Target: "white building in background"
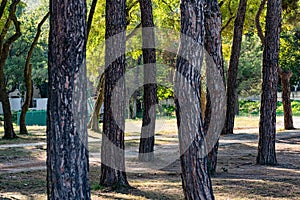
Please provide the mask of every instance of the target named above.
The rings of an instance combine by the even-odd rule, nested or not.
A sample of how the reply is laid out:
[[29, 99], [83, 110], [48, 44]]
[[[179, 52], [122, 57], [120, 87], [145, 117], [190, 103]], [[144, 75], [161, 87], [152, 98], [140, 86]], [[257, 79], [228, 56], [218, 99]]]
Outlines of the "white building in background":
[[[33, 107], [31, 108], [28, 109], [30, 110], [47, 110], [47, 98], [34, 98], [33, 101]], [[9, 98], [11, 109], [11, 111], [20, 111], [22, 108], [23, 101], [22, 98]], [[3, 111], [2, 104], [0, 101], [0, 114], [3, 114]]]
[[[8, 99], [10, 100], [11, 111], [17, 111], [21, 110], [22, 106], [22, 99], [20, 98], [12, 98]], [[3, 114], [3, 111], [2, 104], [0, 101], [0, 114]]]

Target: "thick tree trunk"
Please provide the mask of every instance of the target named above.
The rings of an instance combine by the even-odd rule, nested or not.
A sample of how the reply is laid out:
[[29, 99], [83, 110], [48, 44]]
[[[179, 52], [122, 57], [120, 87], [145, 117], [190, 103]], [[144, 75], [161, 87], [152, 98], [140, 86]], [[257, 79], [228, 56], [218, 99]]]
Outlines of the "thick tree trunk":
[[126, 5], [125, 0], [112, 0], [106, 2], [106, 32], [105, 67], [105, 84], [104, 107], [104, 116], [102, 140], [101, 155], [101, 171], [100, 184], [104, 186], [113, 187], [128, 186], [125, 170], [124, 132], [125, 124], [125, 82], [124, 78], [125, 70], [125, 66], [126, 20], [126, 12], [125, 14]]
[[214, 199], [208, 167], [205, 140], [204, 141], [205, 134], [203, 130], [203, 123], [201, 117], [200, 92], [201, 70], [203, 54], [204, 36], [204, 1], [201, 0], [197, 1], [183, 0], [180, 5], [181, 11], [181, 39], [176, 66], [175, 81], [175, 86], [174, 90], [175, 94], [175, 100], [178, 131], [179, 136], [182, 184], [185, 199], [191, 200], [198, 199]]
[[284, 126], [286, 130], [290, 130], [295, 129], [293, 123], [292, 111], [290, 95], [291, 91], [290, 86], [290, 79], [292, 75], [292, 73], [291, 71], [285, 72], [280, 68], [279, 69], [279, 74], [281, 79], [282, 91], [282, 98], [284, 113]]
[[[9, 98], [6, 92], [6, 91], [1, 88], [0, 89], [0, 94], [2, 99], [1, 103], [2, 103], [3, 112], [4, 116], [4, 129], [5, 133], [4, 134], [3, 139], [12, 139], [17, 138], [17, 136], [14, 131], [12, 121], [12, 116], [10, 106]], [[0, 74], [0, 78], [1, 80], [1, 76]], [[0, 85], [2, 85], [1, 82]]]
[[34, 50], [34, 48], [36, 45], [38, 41], [39, 37], [41, 33], [41, 28], [44, 23], [48, 18], [50, 14], [49, 11], [43, 18], [40, 23], [39, 23], [37, 28], [37, 32], [29, 50], [27, 56], [24, 69], [24, 77], [26, 89], [26, 93], [25, 100], [24, 104], [23, 104], [20, 116], [20, 134], [28, 134], [28, 132], [26, 126], [26, 112], [27, 112], [30, 105], [31, 105], [33, 93], [33, 86], [31, 78], [32, 76], [32, 64], [30, 64], [30, 60]]
[[233, 134], [234, 122], [236, 112], [237, 94], [236, 96], [237, 82], [237, 77], [239, 60], [242, 40], [243, 30], [244, 23], [247, 3], [247, 0], [240, 0], [236, 18], [234, 24], [234, 29], [233, 40], [229, 65], [228, 71], [227, 84], [227, 105], [226, 118], [224, 128], [222, 134]]
[[100, 78], [99, 86], [98, 89], [98, 93], [94, 108], [93, 112], [91, 116], [88, 124], [88, 128], [92, 129], [94, 131], [99, 132], [99, 118], [98, 118], [100, 110], [104, 100], [104, 73], [103, 73]]
[[280, 45], [279, 45], [281, 25], [282, 0], [268, 0], [267, 5], [267, 10], [265, 34], [264, 43], [263, 59], [262, 74], [262, 85], [261, 106], [260, 111], [259, 134], [259, 140], [257, 160], [257, 164], [270, 165], [275, 165], [277, 162], [275, 148], [276, 120], [276, 109], [277, 95], [278, 73], [278, 65], [279, 51]]
[[[4, 134], [3, 138], [6, 139], [13, 139], [17, 137], [14, 131], [12, 123], [12, 117], [9, 99], [6, 88], [5, 79], [4, 69], [7, 57], [8, 57], [9, 51], [11, 44], [17, 40], [21, 35], [20, 26], [20, 22], [17, 20], [16, 13], [17, 6], [20, 1], [21, 0], [13, 0], [10, 6], [9, 14], [5, 24], [3, 27], [1, 31], [0, 38], [0, 99], [2, 103], [3, 112], [4, 116]], [[7, 38], [5, 38], [7, 35], [9, 29], [12, 22], [13, 22], [16, 32], [11, 36]], [[0, 16], [2, 17], [7, 1], [2, 1], [4, 2], [1, 2], [0, 12]]]
[[143, 48], [144, 74], [144, 105], [143, 118], [139, 148], [139, 157], [138, 155], [140, 161], [150, 161], [154, 159], [155, 122], [156, 118], [156, 105], [158, 101], [157, 97], [156, 74], [156, 66], [155, 43], [154, 26], [152, 10], [152, 5], [151, 0], [139, 0], [140, 4], [141, 18], [142, 26]]
[[[222, 51], [222, 41], [221, 36], [222, 22], [219, 4], [218, 5], [218, 0], [206, 0], [206, 6], [204, 10], [205, 16], [205, 39], [204, 43], [205, 49], [207, 53], [214, 61], [214, 65], [212, 66], [207, 65], [207, 67], [216, 67], [224, 81], [224, 69]], [[208, 161], [210, 174], [215, 174], [217, 165], [218, 141], [214, 146], [210, 152], [208, 156]], [[210, 125], [211, 113], [212, 112], [210, 94], [207, 90], [207, 96], [205, 114], [205, 122], [204, 128], [206, 134]], [[224, 88], [225, 86], [225, 80], [224, 83]], [[211, 77], [206, 77], [209, 78]]]
[[47, 189], [48, 199], [90, 199], [89, 172], [89, 166], [87, 136], [87, 94], [86, 71], [85, 56], [86, 58], [86, 5], [85, 1], [79, 0], [73, 0], [66, 2], [62, 2], [58, 0], [50, 0], [50, 21], [48, 74], [49, 82], [49, 95], [47, 111]]

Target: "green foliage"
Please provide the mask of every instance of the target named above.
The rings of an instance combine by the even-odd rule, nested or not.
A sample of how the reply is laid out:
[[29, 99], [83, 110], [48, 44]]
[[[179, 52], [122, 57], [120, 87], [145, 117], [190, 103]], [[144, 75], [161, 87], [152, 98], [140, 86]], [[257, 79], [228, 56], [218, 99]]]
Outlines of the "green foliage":
[[[259, 101], [241, 100], [239, 102], [239, 115], [259, 115], [260, 111], [260, 103]], [[300, 114], [300, 101], [298, 100], [293, 100], [291, 101], [292, 111], [293, 115], [299, 116]], [[280, 116], [283, 115], [283, 106], [282, 102], [277, 102], [276, 114]]]
[[171, 98], [173, 97], [173, 89], [171, 88], [169, 88], [159, 85], [157, 89], [157, 96], [159, 100], [161, 100]]
[[[37, 29], [37, 25], [44, 16], [48, 11], [48, 1], [43, 1], [39, 4], [35, 4], [36, 6], [39, 5], [39, 7], [35, 7], [32, 5], [29, 7], [25, 7], [25, 3], [23, 9], [20, 9], [18, 17], [21, 24], [21, 28], [22, 36], [14, 43], [10, 49], [9, 56], [6, 62], [5, 71], [4, 69], [8, 92], [9, 91], [16, 88], [20, 90], [21, 94], [24, 94], [25, 90], [24, 81], [24, 77], [23, 72], [28, 51], [31, 45], [36, 33]], [[30, 60], [33, 66], [32, 77], [34, 84], [39, 87], [41, 85], [47, 82], [48, 43], [49, 22], [46, 22], [42, 28], [42, 33], [39, 39], [38, 43], [35, 47], [33, 54]]]
[[[222, 22], [222, 26], [224, 29], [222, 30], [223, 50], [223, 54], [225, 62], [229, 62], [231, 50], [231, 46], [233, 35], [234, 26], [234, 22], [237, 12], [239, 1], [234, 1], [230, 0], [228, 1], [224, 1], [225, 3], [221, 6]], [[253, 1], [248, 1], [247, 4], [246, 15], [244, 25], [244, 32], [245, 34], [250, 33], [256, 33], [255, 18], [257, 12], [260, 5], [261, 0], [251, 0]], [[265, 21], [266, 9], [262, 12], [261, 19], [261, 24], [263, 31], [265, 26]], [[230, 23], [228, 23], [230, 19], [231, 19]]]
[[87, 59], [87, 75], [90, 81], [95, 82], [95, 86], [98, 81], [98, 78], [100, 74], [104, 71], [104, 65], [105, 41], [104, 43], [105, 37], [105, 1], [98, 1], [96, 7], [92, 24], [91, 29], [87, 43]]
[[239, 101], [239, 114], [242, 115], [257, 115], [259, 114], [260, 106], [260, 102], [244, 100], [240, 100], [242, 101]]
[[248, 33], [243, 39], [240, 58], [239, 65], [237, 80], [238, 90], [238, 94], [244, 97], [247, 97], [253, 95], [259, 95], [261, 90], [261, 67], [262, 53], [262, 49], [260, 41], [258, 37], [254, 34]]
[[175, 116], [175, 106], [173, 105], [158, 105], [157, 110], [157, 114], [158, 112], [159, 116]]
[[285, 70], [290, 70], [293, 72], [293, 76], [292, 76], [290, 81], [291, 85], [296, 85], [299, 80], [300, 74], [300, 50], [299, 52], [300, 46], [300, 26], [299, 29], [294, 29], [287, 31], [283, 32], [281, 35], [281, 41], [279, 65]]

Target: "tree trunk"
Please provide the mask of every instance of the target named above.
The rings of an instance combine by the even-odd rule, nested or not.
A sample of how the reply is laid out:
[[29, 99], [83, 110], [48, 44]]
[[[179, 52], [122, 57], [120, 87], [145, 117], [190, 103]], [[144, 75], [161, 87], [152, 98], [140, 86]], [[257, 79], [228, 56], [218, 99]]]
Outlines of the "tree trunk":
[[129, 106], [130, 106], [129, 110], [130, 114], [130, 119], [136, 119], [137, 115], [137, 104], [136, 106], [137, 102], [137, 92], [134, 92], [131, 98], [130, 97], [130, 102]]
[[264, 9], [265, 5], [267, 1], [268, 0], [261, 0], [261, 3], [255, 17], [255, 24], [257, 29], [257, 33], [261, 41], [262, 45], [263, 47], [264, 45], [264, 36], [261, 25], [260, 21], [260, 17], [262, 12]]
[[20, 134], [28, 134], [28, 132], [26, 126], [26, 113], [32, 101], [33, 91], [33, 86], [31, 78], [32, 76], [32, 64], [30, 64], [30, 60], [34, 50], [34, 48], [36, 45], [38, 41], [39, 37], [41, 33], [41, 28], [44, 23], [48, 18], [50, 14], [49, 11], [43, 18], [39, 24], [38, 25], [37, 32], [29, 50], [27, 56], [24, 69], [24, 77], [26, 89], [26, 93], [25, 100], [24, 104], [23, 104], [20, 116]]
[[[205, 39], [204, 43], [205, 49], [208, 55], [212, 58], [214, 62], [213, 66], [207, 64], [206, 67], [212, 67], [216, 66], [223, 80], [224, 88], [225, 86], [224, 73], [224, 69], [222, 51], [222, 41], [221, 37], [222, 21], [221, 17], [220, 8], [217, 0], [206, 0], [206, 6], [204, 10], [205, 18]], [[218, 142], [214, 146], [209, 153], [208, 158], [208, 167], [211, 175], [215, 174], [217, 165]], [[205, 120], [204, 127], [205, 133], [207, 133], [210, 125], [211, 114], [212, 110], [211, 104], [210, 93], [208, 89], [207, 94], [205, 114]], [[211, 78], [208, 75], [207, 78]]]
[[234, 29], [233, 40], [229, 65], [228, 71], [227, 84], [227, 105], [226, 118], [224, 128], [222, 134], [233, 134], [234, 122], [236, 112], [237, 94], [236, 96], [237, 83], [237, 79], [238, 67], [240, 55], [242, 39], [244, 22], [245, 18], [246, 8], [247, 4], [247, 0], [240, 0], [236, 18], [234, 24]]
[[125, 170], [124, 132], [125, 124], [125, 82], [124, 78], [125, 72], [125, 66], [126, 20], [126, 12], [125, 14], [126, 5], [125, 0], [114, 0], [106, 2], [106, 33], [105, 38], [106, 38], [105, 61], [105, 84], [104, 107], [104, 116], [102, 140], [101, 155], [101, 171], [100, 184], [104, 186], [113, 187], [128, 186]]
[[100, 80], [98, 90], [98, 95], [95, 104], [93, 112], [91, 116], [88, 124], [88, 128], [92, 129], [94, 131], [99, 132], [99, 118], [98, 118], [100, 110], [104, 100], [104, 73], [103, 73], [100, 78]]
[[[17, 138], [13, 128], [12, 119], [11, 109], [8, 94], [6, 88], [4, 69], [5, 65], [9, 52], [10, 47], [12, 43], [16, 41], [21, 35], [20, 27], [20, 23], [17, 19], [16, 14], [16, 10], [17, 6], [20, 1], [21, 0], [13, 0], [10, 6], [9, 14], [5, 24], [2, 29], [1, 31], [0, 38], [0, 99], [2, 103], [3, 112], [4, 116], [4, 134], [3, 138], [6, 139], [12, 139]], [[13, 22], [16, 32], [11, 36], [7, 38], [5, 38], [7, 35], [8, 31], [10, 28], [11, 22]], [[5, 7], [7, 2], [3, 1], [1, 4], [0, 11], [0, 16], [2, 17], [4, 10]]]
[[154, 26], [152, 10], [152, 5], [151, 0], [139, 0], [140, 4], [141, 18], [142, 26], [143, 48], [144, 74], [144, 104], [143, 119], [142, 124], [141, 135], [139, 147], [139, 157], [138, 155], [140, 161], [150, 161], [154, 159], [155, 122], [156, 118], [156, 105], [158, 101], [157, 97], [156, 74], [156, 66], [155, 43]]
[[260, 111], [259, 134], [259, 140], [257, 160], [257, 164], [268, 165], [273, 165], [277, 164], [276, 154], [275, 150], [276, 118], [277, 87], [278, 81], [278, 67], [279, 51], [280, 45], [279, 45], [281, 25], [282, 0], [268, 0], [267, 5], [267, 10], [265, 34], [264, 42], [262, 74], [262, 85], [261, 106]]
[[90, 9], [88, 16], [87, 25], [87, 39], [88, 41], [90, 31], [92, 27], [92, 24], [94, 15], [98, 0], [92, 0], [91, 6]]
[[47, 191], [48, 199], [90, 199], [89, 172], [89, 163], [87, 137], [87, 94], [86, 71], [85, 56], [86, 58], [86, 5], [85, 1], [79, 0], [72, 0], [67, 2], [63, 2], [56, 0], [50, 0], [50, 21], [48, 73], [49, 87], [49, 95], [47, 111]]
[[279, 69], [279, 74], [281, 79], [282, 91], [282, 98], [284, 113], [284, 126], [286, 130], [290, 130], [295, 129], [293, 123], [292, 111], [290, 95], [291, 91], [290, 86], [290, 79], [292, 75], [292, 73], [291, 71], [285, 72], [280, 68]]
[[200, 91], [201, 73], [201, 69], [203, 56], [204, 34], [204, 0], [195, 1], [185, 0], [180, 3], [181, 13], [181, 38], [176, 67], [176, 70], [174, 82], [175, 86], [174, 90], [178, 131], [179, 136], [182, 185], [184, 194], [186, 200], [203, 199], [214, 199], [211, 181], [208, 169], [207, 160], [206, 147], [204, 138], [205, 134], [203, 130], [203, 123], [201, 119]]
[[[3, 112], [4, 116], [4, 129], [5, 133], [4, 134], [3, 139], [12, 139], [17, 138], [17, 136], [14, 131], [12, 123], [12, 117], [10, 105], [9, 98], [5, 90], [4, 91], [2, 87], [0, 93], [2, 99], [1, 103], [2, 103]], [[0, 74], [0, 78], [1, 80], [1, 76]]]
[[31, 76], [32, 68], [32, 64], [29, 64], [28, 67], [25, 67], [24, 72], [24, 76], [26, 88], [26, 92], [25, 101], [22, 107], [21, 113], [20, 116], [20, 134], [28, 134], [28, 132], [26, 126], [26, 114], [30, 105], [32, 94], [33, 93], [32, 86]]

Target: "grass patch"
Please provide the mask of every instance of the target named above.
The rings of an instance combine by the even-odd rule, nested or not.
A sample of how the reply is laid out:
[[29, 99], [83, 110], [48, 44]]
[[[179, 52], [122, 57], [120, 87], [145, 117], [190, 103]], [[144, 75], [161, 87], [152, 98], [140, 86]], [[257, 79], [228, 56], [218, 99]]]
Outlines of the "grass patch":
[[239, 116], [235, 117], [235, 128], [249, 128], [258, 127], [259, 123], [259, 117], [255, 116], [246, 117], [244, 116]]

